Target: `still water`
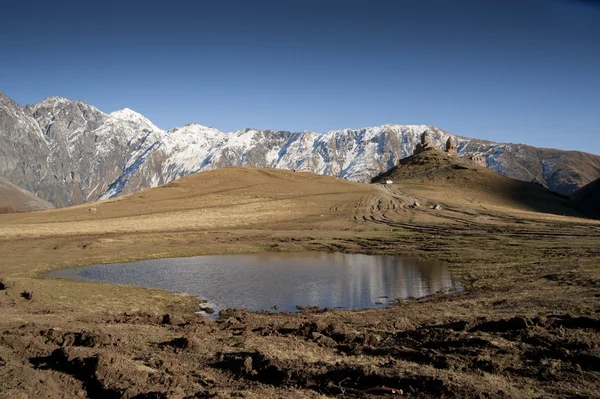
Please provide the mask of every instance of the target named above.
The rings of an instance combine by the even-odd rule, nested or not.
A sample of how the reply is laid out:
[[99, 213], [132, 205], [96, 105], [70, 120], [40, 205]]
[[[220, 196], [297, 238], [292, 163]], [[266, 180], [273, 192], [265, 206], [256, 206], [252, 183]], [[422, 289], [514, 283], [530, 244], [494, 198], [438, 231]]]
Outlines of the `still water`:
[[197, 296], [208, 301], [208, 305], [217, 311], [227, 308], [245, 308], [253, 310], [281, 310], [296, 311], [296, 306], [316, 306], [333, 308], [360, 309], [370, 307], [386, 307], [389, 301], [413, 297], [418, 298], [440, 291], [450, 291], [463, 289], [453, 279], [446, 267], [441, 263], [394, 256], [374, 256], [355, 254], [307, 252], [303, 253], [272, 253], [207, 256], [150, 260], [124, 264], [100, 265], [62, 270], [48, 274], [48, 278], [66, 278], [89, 281], [134, 285], [155, 288]]

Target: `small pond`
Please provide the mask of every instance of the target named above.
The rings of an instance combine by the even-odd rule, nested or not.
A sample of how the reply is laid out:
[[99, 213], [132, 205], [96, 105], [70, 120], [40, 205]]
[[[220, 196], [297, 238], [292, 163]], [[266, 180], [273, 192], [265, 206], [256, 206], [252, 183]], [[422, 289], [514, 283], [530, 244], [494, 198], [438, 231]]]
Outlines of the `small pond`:
[[307, 252], [303, 253], [271, 253], [207, 256], [150, 260], [124, 264], [99, 265], [61, 270], [49, 274], [47, 278], [65, 278], [88, 281], [134, 285], [155, 288], [197, 296], [208, 301], [207, 305], [218, 311], [227, 308], [243, 308], [258, 310], [296, 311], [298, 306], [315, 306], [332, 308], [357, 309], [372, 307], [386, 307], [389, 301], [413, 297], [418, 298], [440, 291], [453, 291], [463, 289], [455, 282], [444, 264], [417, 259], [392, 256], [375, 256], [354, 254]]

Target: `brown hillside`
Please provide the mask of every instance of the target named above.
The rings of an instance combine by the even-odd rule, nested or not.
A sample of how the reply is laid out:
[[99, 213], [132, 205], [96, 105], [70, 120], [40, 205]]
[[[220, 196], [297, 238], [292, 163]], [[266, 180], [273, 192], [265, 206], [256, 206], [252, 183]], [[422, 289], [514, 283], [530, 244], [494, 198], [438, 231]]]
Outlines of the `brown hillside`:
[[[360, 184], [325, 176], [270, 169], [227, 168], [195, 174], [166, 185], [95, 204], [32, 213], [0, 214], [0, 398], [232, 398], [353, 398], [374, 397], [441, 398], [528, 398], [597, 397], [600, 390], [597, 365], [600, 345], [598, 303], [600, 221], [528, 212], [522, 202], [507, 201], [507, 196], [484, 191], [503, 188], [483, 170], [450, 162], [434, 154], [440, 163], [414, 164], [400, 184]], [[340, 310], [305, 308], [297, 314], [227, 310], [214, 319], [195, 314], [203, 305], [196, 297], [130, 285], [109, 284], [42, 277], [52, 270], [103, 263], [120, 263], [147, 259], [273, 251], [327, 251], [411, 256], [444, 262], [465, 291], [392, 302], [388, 309]], [[443, 209], [429, 207], [437, 202]]]
[[383, 182], [390, 179], [403, 187], [416, 189], [428, 197], [443, 202], [464, 203], [501, 206], [521, 210], [572, 216], [583, 217], [588, 215], [567, 197], [553, 192], [539, 184], [512, 179], [499, 174], [487, 168], [479, 166], [467, 159], [452, 157], [441, 151], [432, 150], [401, 160], [399, 165], [387, 172], [373, 179], [374, 182]]
[[24, 212], [29, 211], [33, 211], [54, 208], [51, 204], [39, 198], [34, 194], [11, 183], [0, 177], [0, 213]]
[[575, 192], [572, 196], [572, 198], [579, 206], [592, 215], [596, 217], [600, 217], [600, 179], [598, 179], [593, 182], [583, 187]]
[[[167, 227], [179, 231], [192, 229], [245, 227], [299, 220], [324, 222], [322, 215], [327, 212], [333, 203], [339, 208], [350, 207], [363, 196], [369, 194], [374, 188], [369, 185], [349, 182], [338, 178], [307, 173], [270, 169], [227, 167], [188, 176], [159, 187], [137, 192], [130, 195], [96, 203], [52, 210], [41, 214], [4, 216], [3, 223], [6, 228], [13, 225], [22, 233], [49, 235], [62, 231], [72, 234], [84, 234], [93, 232], [162, 231]], [[48, 230], [39, 227], [47, 224]]]

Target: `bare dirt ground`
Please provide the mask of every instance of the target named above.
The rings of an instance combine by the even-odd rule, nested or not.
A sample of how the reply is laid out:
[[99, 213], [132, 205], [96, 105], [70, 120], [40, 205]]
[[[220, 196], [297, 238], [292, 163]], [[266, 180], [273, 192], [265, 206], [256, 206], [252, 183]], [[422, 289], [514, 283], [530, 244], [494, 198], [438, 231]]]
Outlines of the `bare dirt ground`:
[[[483, 397], [496, 398], [599, 397], [600, 388], [600, 221], [535, 212], [528, 204], [498, 195], [489, 200], [489, 190], [410, 180], [388, 186], [355, 184], [335, 178], [275, 170], [227, 168], [188, 177], [163, 187], [88, 206], [0, 216], [0, 398], [178, 398], [245, 397], [249, 398], [394, 397]], [[386, 310], [336, 311], [309, 309], [297, 314], [252, 313], [242, 310], [224, 311], [217, 320], [196, 316], [198, 299], [150, 289], [39, 278], [50, 271], [66, 267], [154, 258], [208, 254], [299, 250], [334, 251], [414, 255], [445, 261], [467, 290], [451, 296], [438, 295], [400, 303]], [[442, 210], [430, 209], [438, 203]]]

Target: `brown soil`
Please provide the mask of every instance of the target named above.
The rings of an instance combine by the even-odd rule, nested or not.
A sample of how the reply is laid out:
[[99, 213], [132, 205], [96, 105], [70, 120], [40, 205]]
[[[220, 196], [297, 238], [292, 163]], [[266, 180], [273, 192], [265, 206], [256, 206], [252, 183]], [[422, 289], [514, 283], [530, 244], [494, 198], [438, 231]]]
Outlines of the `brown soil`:
[[[382, 397], [596, 397], [600, 389], [600, 221], [545, 214], [498, 194], [490, 202], [488, 193], [449, 186], [437, 187], [412, 180], [387, 186], [354, 184], [335, 178], [275, 170], [228, 168], [192, 176], [160, 188], [97, 204], [35, 213], [0, 215], [0, 398], [70, 397], [111, 398], [181, 398], [244, 397], [253, 398]], [[47, 272], [65, 267], [153, 258], [207, 254], [296, 250], [312, 250], [413, 255], [445, 261], [466, 289], [463, 293], [401, 302], [386, 310], [328, 311], [310, 308], [296, 314], [253, 313], [242, 310], [226, 310], [215, 320], [193, 314], [200, 307], [197, 299], [151, 289], [40, 278]], [[430, 209], [438, 203], [443, 210]]]

